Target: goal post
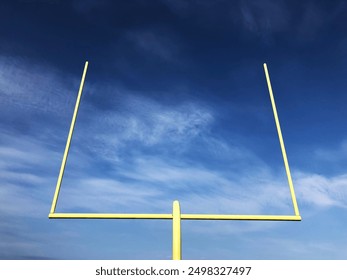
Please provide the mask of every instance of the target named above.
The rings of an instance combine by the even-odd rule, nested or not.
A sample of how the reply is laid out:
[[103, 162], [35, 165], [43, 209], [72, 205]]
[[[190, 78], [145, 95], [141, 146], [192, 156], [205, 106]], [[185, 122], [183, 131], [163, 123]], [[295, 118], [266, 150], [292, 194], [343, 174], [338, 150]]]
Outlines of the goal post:
[[223, 214], [191, 214], [181, 213], [180, 205], [177, 200], [173, 202], [173, 209], [172, 213], [152, 214], [140, 213], [136, 214], [124, 213], [57, 213], [56, 208], [61, 187], [71, 142], [79, 108], [83, 89], [88, 67], [88, 61], [86, 60], [83, 72], [72, 119], [68, 135], [59, 173], [53, 198], [50, 212], [48, 216], [51, 219], [151, 219], [172, 220], [172, 258], [179, 261], [182, 257], [181, 230], [181, 220], [233, 220], [256, 221], [301, 221], [293, 184], [288, 161], [280, 125], [267, 66], [264, 62], [264, 69], [270, 97], [273, 112], [275, 121], [286, 173], [295, 215], [245, 215]]

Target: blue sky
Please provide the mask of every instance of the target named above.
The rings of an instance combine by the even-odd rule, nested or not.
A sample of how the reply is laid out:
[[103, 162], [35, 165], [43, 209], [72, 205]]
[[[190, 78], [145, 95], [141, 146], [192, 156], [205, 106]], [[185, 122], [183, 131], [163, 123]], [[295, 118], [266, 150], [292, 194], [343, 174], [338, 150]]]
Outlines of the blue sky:
[[81, 105], [57, 208], [57, 212], [170, 213], [174, 199], [180, 200], [182, 213], [263, 214], [293, 214], [292, 206], [262, 65], [266, 61], [269, 70], [301, 215], [301, 222], [182, 221], [183, 259], [347, 259], [347, 138], [346, 127], [347, 109], [347, 64], [346, 1], [177, 1], [169, 0], [147, 1], [0, 1], [0, 259], [171, 259], [171, 221], [147, 220], [49, 220], [48, 216], [85, 60], [90, 62]]

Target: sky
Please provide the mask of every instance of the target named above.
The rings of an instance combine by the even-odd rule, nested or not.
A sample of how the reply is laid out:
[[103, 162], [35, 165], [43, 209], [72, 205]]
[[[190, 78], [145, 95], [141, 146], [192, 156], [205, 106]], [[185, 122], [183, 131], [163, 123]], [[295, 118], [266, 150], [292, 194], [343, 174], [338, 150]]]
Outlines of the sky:
[[297, 222], [243, 221], [182, 221], [182, 259], [347, 259], [347, 133], [346, 129], [347, 79], [347, 1], [273, 1], [180, 0], [132, 1], [91, 0], [53, 1], [0, 1], [0, 259], [171, 259], [172, 220], [48, 220], [49, 213], [85, 61], [90, 61], [77, 121], [56, 212], [107, 213], [172, 213], [172, 202], [179, 199], [182, 213], [231, 214], [294, 214], [262, 64], [267, 62], [302, 221]]

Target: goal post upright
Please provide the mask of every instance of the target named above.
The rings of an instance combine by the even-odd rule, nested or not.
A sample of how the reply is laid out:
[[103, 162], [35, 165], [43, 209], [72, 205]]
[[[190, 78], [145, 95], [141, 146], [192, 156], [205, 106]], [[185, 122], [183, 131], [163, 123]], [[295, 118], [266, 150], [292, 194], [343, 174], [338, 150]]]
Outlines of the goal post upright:
[[64, 173], [68, 155], [73, 134], [76, 121], [80, 103], [86, 75], [88, 67], [88, 61], [86, 61], [85, 64], [78, 93], [76, 102], [72, 119], [69, 132], [67, 139], [62, 161], [56, 185], [56, 187], [51, 207], [50, 214], [54, 213], [56, 208], [57, 202]]
[[270, 97], [272, 107], [275, 121], [279, 140], [282, 154], [285, 168], [288, 182], [290, 190], [295, 215], [300, 216], [296, 198], [293, 184], [291, 174], [287, 157], [286, 151], [282, 134], [276, 106], [270, 79], [266, 63], [263, 64], [266, 78]]

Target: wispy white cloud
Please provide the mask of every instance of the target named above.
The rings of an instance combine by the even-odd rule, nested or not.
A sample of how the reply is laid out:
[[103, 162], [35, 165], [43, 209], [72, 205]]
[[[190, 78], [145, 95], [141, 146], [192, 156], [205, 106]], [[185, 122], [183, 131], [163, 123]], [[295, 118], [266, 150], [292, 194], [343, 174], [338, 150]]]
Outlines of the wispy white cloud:
[[[118, 168], [117, 175], [120, 179], [109, 177], [105, 180], [91, 177], [69, 183], [72, 186], [80, 186], [69, 192], [69, 207], [73, 207], [74, 201], [85, 201], [84, 208], [94, 211], [100, 206], [104, 209], [108, 210], [115, 206], [123, 211], [144, 210], [151, 211], [151, 205], [155, 205], [155, 211], [164, 212], [170, 211], [171, 204], [174, 199], [179, 199], [186, 213], [219, 213], [242, 214], [292, 214], [293, 210], [290, 194], [284, 174], [276, 175], [266, 170], [257, 174], [253, 172], [251, 176], [239, 173], [238, 176], [231, 176], [223, 171], [210, 170], [201, 166], [193, 166], [173, 160], [164, 160], [152, 158], [143, 158], [137, 160], [134, 165]], [[294, 172], [295, 187], [300, 209], [311, 209], [332, 207], [347, 208], [347, 175], [327, 177], [315, 174]], [[86, 198], [100, 196], [99, 201], [93, 206], [86, 201], [94, 201]], [[103, 199], [108, 203], [102, 203]]]
[[[61, 158], [62, 151], [57, 152], [55, 144], [29, 136], [21, 136], [15, 135], [1, 131], [0, 160], [0, 259], [34, 259], [59, 258], [60, 253], [58, 249], [52, 252], [52, 248], [57, 245], [51, 243], [51, 239], [59, 225], [54, 224], [48, 225], [48, 215], [52, 199], [59, 166], [58, 162]], [[62, 249], [66, 245], [66, 241], [61, 240], [67, 236], [65, 229], [59, 228], [59, 235], [55, 237]]]
[[[279, 214], [291, 214], [292, 208], [288, 188], [284, 177], [269, 171], [265, 164], [259, 161], [257, 171], [250, 176], [240, 173], [236, 176], [200, 165], [193, 165], [185, 161], [163, 157], [151, 157], [142, 155], [129, 165], [122, 166], [118, 164], [113, 175], [107, 174], [100, 177], [81, 170], [81, 177], [64, 178], [58, 209], [62, 211], [123, 212], [171, 213], [172, 200], [180, 199], [183, 213]], [[15, 230], [8, 223], [5, 217], [20, 218], [46, 219], [50, 206], [60, 159], [55, 147], [31, 138], [16, 139], [8, 136], [0, 148], [2, 170], [0, 174], [2, 183], [0, 190], [0, 220], [2, 230], [11, 232]], [[299, 205], [304, 216], [309, 212], [334, 207], [347, 208], [347, 175], [329, 177], [315, 174], [297, 172], [293, 174]], [[225, 223], [216, 225], [212, 222], [206, 227], [206, 223], [192, 223], [189, 227], [188, 234], [218, 234], [224, 236], [228, 234], [241, 235], [254, 232], [262, 232], [279, 227], [280, 223]], [[28, 240], [23, 237], [10, 239], [1, 233], [3, 241], [0, 245], [5, 251], [17, 256], [32, 251], [37, 255], [42, 255], [42, 242], [36, 238]], [[336, 255], [336, 248], [326, 244], [326, 248], [313, 241], [309, 244], [300, 244], [302, 249], [292, 253], [310, 256], [309, 251], [326, 252]], [[86, 166], [93, 165], [94, 158], [87, 154], [84, 158]], [[291, 244], [282, 239], [278, 241], [284, 249]], [[249, 150], [246, 161], [255, 158]], [[229, 150], [229, 143], [224, 143], [224, 150]], [[51, 165], [46, 163], [48, 158], [56, 163]], [[37, 168], [41, 173], [32, 172]], [[235, 150], [231, 146], [230, 151]], [[29, 229], [34, 231], [39, 229]]]
[[168, 36], [169, 31], [164, 32], [164, 31], [155, 30], [151, 29], [152, 30], [141, 30], [131, 31], [127, 32], [126, 37], [131, 43], [133, 43], [138, 50], [152, 56], [152, 57], [156, 57], [164, 60], [165, 61], [174, 62], [176, 59], [176, 63], [179, 53], [179, 45], [176, 38], [175, 41], [172, 36]]
[[322, 175], [314, 174], [305, 174], [299, 173], [295, 175], [297, 177], [296, 181], [297, 189], [299, 195], [300, 201], [304, 204], [308, 204], [317, 207], [338, 207], [347, 208], [347, 174], [339, 175], [340, 176], [327, 177]]
[[137, 160], [132, 166], [120, 167], [115, 178], [100, 179], [90, 176], [80, 180], [70, 180], [66, 182], [67, 188], [73, 188], [65, 193], [64, 202], [68, 197], [68, 208], [73, 208], [75, 202], [92, 212], [100, 207], [105, 211], [109, 211], [113, 206], [126, 212], [146, 210], [153, 211], [168, 212], [174, 199], [180, 200], [186, 212], [199, 213], [260, 214], [274, 214], [278, 213], [291, 214], [290, 194], [285, 182], [265, 172], [244, 178], [241, 173], [237, 176], [229, 176], [225, 173], [211, 170], [201, 166], [191, 166], [183, 162], [150, 158], [144, 158]]
[[76, 211], [97, 212], [126, 213], [137, 212], [151, 212], [154, 210], [151, 206], [158, 198], [163, 197], [162, 191], [148, 186], [144, 186], [138, 183], [127, 183], [115, 179], [91, 177], [85, 176], [85, 179], [75, 180], [66, 180], [59, 200], [58, 211], [72, 212]]
[[245, 29], [252, 32], [256, 33], [260, 35], [265, 34], [269, 35], [273, 33], [281, 32], [287, 30], [290, 25], [290, 16], [286, 2], [282, 1], [277, 1], [268, 0], [264, 1], [240, 1], [240, 7], [242, 23]]
[[[164, 141], [173, 142], [179, 141], [180, 142], [187, 141], [193, 137], [197, 136], [210, 126], [213, 118], [210, 112], [193, 104], [183, 104], [173, 108], [161, 106], [152, 101], [141, 98], [141, 101], [135, 99], [136, 106], [132, 100], [131, 110], [128, 114], [121, 116], [120, 120], [123, 124], [124, 132], [121, 137], [124, 137], [125, 140], [137, 140], [149, 145], [157, 144]], [[115, 115], [108, 119], [114, 122], [118, 119]]]
[[171, 106], [164, 105], [149, 98], [139, 96], [121, 90], [122, 98], [117, 99], [119, 100], [117, 106], [118, 110], [102, 112], [98, 110], [87, 112], [93, 116], [89, 117], [81, 111], [79, 116], [81, 121], [78, 124], [74, 140], [76, 147], [85, 147], [92, 153], [106, 160], [115, 161], [119, 161], [122, 154], [126, 151], [139, 152], [144, 153], [146, 149], [157, 149], [156, 153], [160, 156], [160, 151], [166, 150], [170, 150], [177, 152], [187, 149], [191, 142], [209, 131], [214, 121], [212, 113], [207, 107], [195, 103], [187, 102]]
[[259, 258], [272, 259], [275, 257], [277, 259], [335, 259], [344, 258], [345, 256], [344, 251], [346, 250], [341, 249], [341, 245], [334, 241], [318, 241], [313, 239], [309, 240], [303, 240], [294, 236], [291, 238], [283, 236], [282, 238], [272, 236], [268, 238], [262, 237], [262, 242], [258, 242], [258, 240], [247, 238], [248, 245], [254, 248], [256, 252], [260, 252], [259, 255], [255, 253]]
[[28, 60], [17, 57], [0, 56], [0, 107], [2, 111], [13, 110], [20, 111], [22, 114], [30, 112], [43, 113], [47, 112], [52, 113], [59, 113], [70, 112], [71, 105], [74, 103], [75, 96], [69, 93], [71, 90], [70, 85], [74, 89], [75, 80], [67, 78], [56, 70], [44, 65], [31, 62]]
[[31, 141], [27, 139], [14, 139], [12, 143], [3, 144], [0, 149], [0, 164], [1, 168], [0, 175], [0, 179], [2, 183], [0, 189], [0, 216], [5, 217], [40, 217], [46, 214], [50, 203], [48, 198], [52, 191], [49, 187], [55, 179], [52, 175], [52, 168], [55, 167], [51, 160], [56, 156], [55, 152], [51, 151], [35, 140]]
[[231, 13], [234, 20], [241, 24], [245, 30], [258, 36], [268, 41], [273, 39], [273, 35], [277, 33], [286, 33], [300, 43], [314, 40], [324, 26], [340, 15], [345, 9], [345, 5], [344, 1], [337, 1], [328, 8], [322, 2], [318, 3], [314, 1], [306, 1], [297, 5], [290, 5], [288, 1], [281, 1], [267, 0], [265, 1], [239, 1], [236, 9], [234, 8]]
[[342, 140], [340, 144], [336, 148], [326, 147], [322, 147], [318, 148], [314, 151], [314, 155], [316, 159], [316, 160], [328, 162], [333, 163], [339, 163], [342, 161], [346, 161], [347, 159], [347, 140]]

